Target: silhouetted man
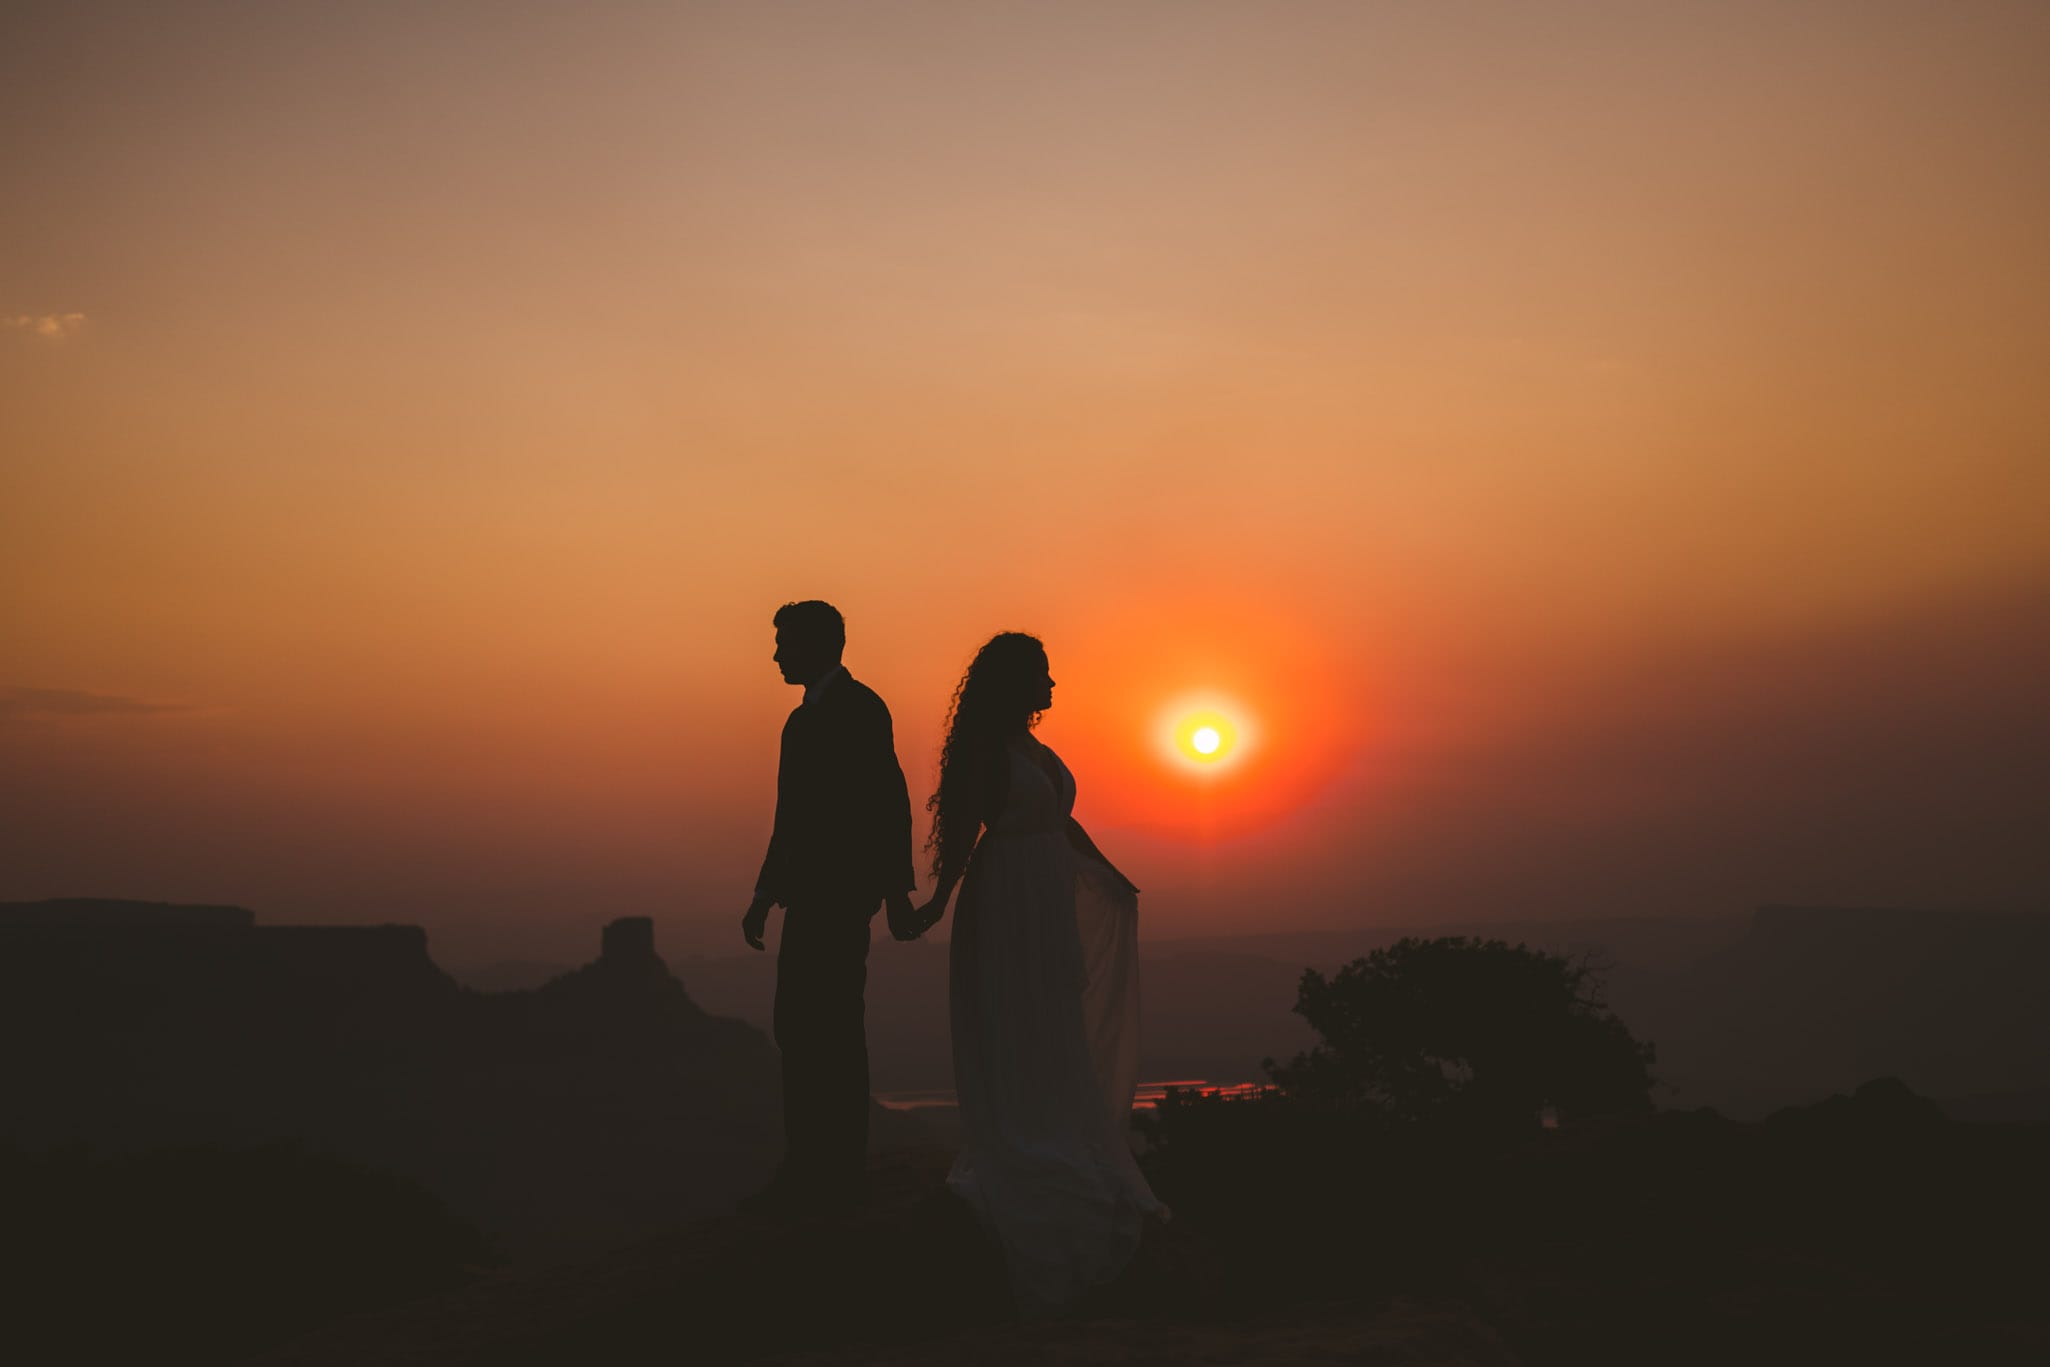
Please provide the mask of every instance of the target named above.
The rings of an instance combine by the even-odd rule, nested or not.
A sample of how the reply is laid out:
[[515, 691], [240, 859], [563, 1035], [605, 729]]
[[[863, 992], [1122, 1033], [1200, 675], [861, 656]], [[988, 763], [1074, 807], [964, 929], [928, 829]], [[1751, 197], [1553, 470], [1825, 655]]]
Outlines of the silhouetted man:
[[748, 944], [761, 950], [771, 905], [786, 909], [777, 965], [773, 1034], [781, 1051], [786, 1147], [784, 1164], [762, 1201], [853, 1201], [862, 1191], [870, 1102], [863, 999], [870, 919], [887, 898], [892, 928], [910, 922], [913, 878], [909, 794], [894, 751], [891, 717], [880, 696], [850, 676], [840, 662], [845, 639], [842, 615], [825, 601], [788, 603], [774, 614], [777, 663], [785, 681], [806, 690], [782, 730], [774, 831], [742, 929]]

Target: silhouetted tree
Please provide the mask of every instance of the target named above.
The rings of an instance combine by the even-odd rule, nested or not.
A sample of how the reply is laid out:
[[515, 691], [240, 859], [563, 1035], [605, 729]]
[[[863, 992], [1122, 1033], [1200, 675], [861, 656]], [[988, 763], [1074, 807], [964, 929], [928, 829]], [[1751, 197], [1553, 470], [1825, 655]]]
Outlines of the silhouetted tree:
[[1317, 1030], [1323, 1042], [1286, 1065], [1265, 1064], [1277, 1084], [1291, 1098], [1329, 1109], [1367, 1112], [1393, 1122], [1438, 1122], [1473, 1131], [1533, 1128], [1548, 1105], [1564, 1116], [1649, 1111], [1651, 1106], [1653, 1048], [1636, 1040], [1600, 997], [1598, 980], [1589, 964], [1503, 942], [1453, 937], [1427, 940], [1406, 938], [1344, 966], [1331, 978], [1306, 969], [1295, 1009]]

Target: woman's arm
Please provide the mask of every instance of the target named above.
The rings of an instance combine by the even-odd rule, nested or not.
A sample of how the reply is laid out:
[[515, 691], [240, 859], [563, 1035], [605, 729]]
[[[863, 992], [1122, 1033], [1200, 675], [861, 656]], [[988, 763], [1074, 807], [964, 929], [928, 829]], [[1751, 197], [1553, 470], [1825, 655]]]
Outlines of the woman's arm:
[[938, 923], [943, 917], [950, 897], [965, 871], [969, 856], [965, 853], [942, 866], [938, 884], [931, 898], [912, 916], [914, 938]]
[[982, 785], [980, 812], [969, 817], [974, 823], [968, 828], [976, 832], [955, 855], [944, 863], [939, 872], [939, 882], [932, 897], [918, 910], [913, 919], [916, 934], [921, 934], [942, 919], [950, 897], [964, 874], [977, 838], [984, 827], [997, 819], [1005, 800], [1004, 786], [999, 776], [993, 775]]
[[960, 877], [960, 870], [951, 870], [943, 874], [933, 894], [926, 904], [918, 909], [913, 919], [913, 925], [917, 933], [921, 934], [943, 918], [949, 899]]
[[1070, 817], [1068, 823], [1068, 835], [1071, 843], [1080, 851], [1104, 865], [1124, 884], [1127, 890], [1136, 895], [1141, 890], [1104, 855], [1078, 821]]

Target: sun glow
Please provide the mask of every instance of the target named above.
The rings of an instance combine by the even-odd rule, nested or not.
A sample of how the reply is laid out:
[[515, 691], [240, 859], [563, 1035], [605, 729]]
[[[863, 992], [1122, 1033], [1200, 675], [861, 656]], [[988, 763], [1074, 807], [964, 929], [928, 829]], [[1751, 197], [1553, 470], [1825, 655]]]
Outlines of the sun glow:
[[[1327, 654], [1328, 641], [1278, 618], [1271, 605], [1286, 592], [1235, 584], [1194, 592], [1177, 582], [1157, 588], [1158, 612], [1140, 614], [1144, 625], [1109, 616], [1075, 633], [1075, 643], [1055, 655], [1054, 668], [1075, 705], [1052, 713], [1064, 757], [1074, 754], [1089, 765], [1085, 820], [1207, 847], [1289, 817], [1339, 770], [1358, 762], [1358, 719], [1371, 705], [1361, 694], [1373, 672]], [[1343, 683], [1348, 695], [1340, 699], [1333, 681]]]
[[1217, 765], [1229, 759], [1239, 747], [1241, 728], [1225, 708], [1218, 706], [1202, 706], [1194, 710], [1175, 708], [1168, 738], [1170, 750], [1182, 760], [1205, 766]]

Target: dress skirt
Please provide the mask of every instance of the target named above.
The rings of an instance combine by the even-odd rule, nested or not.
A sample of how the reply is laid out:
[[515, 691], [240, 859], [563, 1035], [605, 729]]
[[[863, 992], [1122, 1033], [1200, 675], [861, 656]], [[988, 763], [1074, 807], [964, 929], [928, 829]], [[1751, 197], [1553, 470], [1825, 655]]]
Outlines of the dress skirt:
[[1129, 1117], [1138, 1064], [1137, 900], [1103, 864], [1080, 853], [1059, 829], [987, 832], [974, 850], [956, 911], [950, 953], [950, 1008], [955, 1080], [963, 1132], [962, 1149], [948, 1180], [1002, 1248], [1016, 1303], [1029, 1318], [1056, 1316], [1120, 1273], [1140, 1243], [1145, 1214], [1161, 1209], [1132, 1154]]

